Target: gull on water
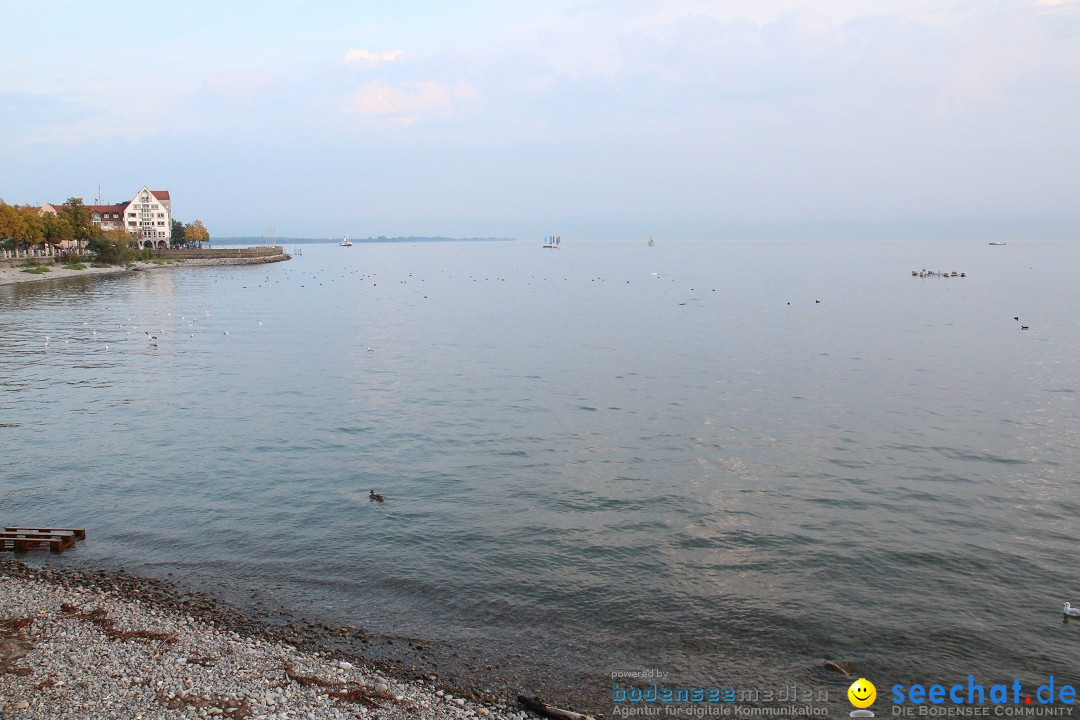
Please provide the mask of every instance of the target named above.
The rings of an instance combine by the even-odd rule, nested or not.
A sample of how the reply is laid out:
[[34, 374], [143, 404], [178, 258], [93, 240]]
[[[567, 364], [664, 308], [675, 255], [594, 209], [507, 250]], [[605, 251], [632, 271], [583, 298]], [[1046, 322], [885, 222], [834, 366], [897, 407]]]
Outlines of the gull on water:
[[1070, 602], [1065, 602], [1063, 608], [1063, 614], [1070, 617], [1080, 617], [1080, 608], [1072, 608]]

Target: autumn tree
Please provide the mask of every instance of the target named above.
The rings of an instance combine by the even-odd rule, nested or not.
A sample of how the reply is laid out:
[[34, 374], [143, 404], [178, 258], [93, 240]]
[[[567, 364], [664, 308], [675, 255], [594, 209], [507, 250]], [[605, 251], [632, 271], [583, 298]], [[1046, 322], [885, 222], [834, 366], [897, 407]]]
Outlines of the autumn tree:
[[55, 214], [47, 213], [42, 217], [45, 242], [57, 247], [59, 247], [70, 241], [74, 240], [74, 232], [67, 214]]
[[200, 220], [196, 219], [194, 222], [189, 224], [184, 227], [184, 237], [187, 242], [194, 242], [199, 243], [200, 247], [203, 242], [210, 243], [210, 234]]
[[10, 249], [14, 250], [19, 239], [24, 232], [23, 225], [23, 217], [16, 207], [7, 204], [0, 198], [0, 241], [6, 241]]
[[38, 208], [28, 205], [23, 205], [16, 208], [22, 220], [23, 232], [21, 241], [29, 245], [43, 245], [45, 240], [45, 232], [44, 221]]

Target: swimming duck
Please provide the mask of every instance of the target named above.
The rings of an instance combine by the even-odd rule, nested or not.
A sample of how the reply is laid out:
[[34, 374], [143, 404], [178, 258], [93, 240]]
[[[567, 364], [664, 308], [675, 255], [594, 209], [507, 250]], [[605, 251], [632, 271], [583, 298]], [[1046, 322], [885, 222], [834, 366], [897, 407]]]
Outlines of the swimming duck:
[[370, 501], [377, 502], [381, 503], [384, 502], [384, 497], [380, 494], [376, 493], [372, 488], [369, 493], [369, 497]]

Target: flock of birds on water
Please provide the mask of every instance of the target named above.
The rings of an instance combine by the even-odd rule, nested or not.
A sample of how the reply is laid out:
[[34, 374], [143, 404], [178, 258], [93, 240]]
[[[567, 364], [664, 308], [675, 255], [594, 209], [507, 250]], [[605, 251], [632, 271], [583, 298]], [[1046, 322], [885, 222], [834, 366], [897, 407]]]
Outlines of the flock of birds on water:
[[[261, 282], [251, 287], [244, 285], [240, 289], [259, 289], [291, 280], [295, 281], [299, 280], [299, 287], [304, 289], [310, 280], [313, 286], [322, 287], [324, 283], [348, 279], [354, 276], [361, 282], [371, 281], [371, 287], [377, 287], [376, 277], [377, 273], [362, 273], [357, 269], [352, 269], [334, 276], [329, 276], [330, 269], [323, 268], [310, 275], [299, 270], [290, 268], [283, 271], [280, 277], [275, 279], [268, 275], [263, 278]], [[139, 331], [139, 325], [119, 323], [116, 329], [124, 333], [123, 337], [114, 336], [110, 338], [114, 345]], [[159, 324], [156, 334], [143, 330], [150, 348], [158, 348], [159, 339], [171, 332]], [[476, 276], [469, 274], [466, 279], [474, 283], [482, 282], [507, 282], [507, 277]], [[189, 337], [194, 337], [194, 330], [199, 319], [194, 316], [180, 315], [180, 320], [189, 330]], [[531, 287], [537, 279], [546, 283], [550, 278], [531, 276], [525, 285]], [[607, 281], [605, 277], [598, 275], [588, 279], [593, 283], [603, 283]], [[677, 302], [677, 306], [684, 306], [700, 298], [692, 296], [686, 300]], [[409, 272], [406, 278], [398, 281], [398, 285], [407, 285], [413, 277], [413, 273]], [[203, 322], [214, 317], [208, 308], [203, 310]], [[48, 351], [52, 338], [47, 335], [44, 339], [44, 351]], [[657, 280], [662, 279], [661, 272], [651, 272], [650, 277]], [[110, 351], [110, 345], [107, 341], [102, 343], [101, 350]], [[98, 331], [94, 328], [91, 332], [91, 337], [97, 338]], [[165, 315], [170, 320], [174, 319], [174, 314], [170, 312]], [[693, 293], [698, 292], [697, 288], [690, 286], [689, 291]], [[222, 336], [229, 336], [229, 330], [222, 330]], [[369, 346], [365, 350], [370, 353], [376, 350]], [[214, 281], [220, 281], [226, 276], [217, 276]], [[132, 323], [132, 317], [127, 317], [127, 323]], [[450, 274], [447, 279], [452, 280], [454, 276]], [[820, 304], [821, 300], [815, 300], [814, 304]], [[630, 284], [631, 280], [627, 279], [624, 284]], [[711, 288], [712, 293], [718, 292], [715, 288]], [[422, 299], [428, 299], [428, 295], [424, 294]], [[64, 339], [65, 344], [69, 344], [69, 339]], [[423, 278], [418, 282], [426, 282]], [[564, 277], [563, 282], [570, 278]], [[263, 323], [258, 321], [259, 327]], [[83, 321], [84, 326], [89, 324]]]
[[[259, 289], [291, 280], [299, 282], [299, 288], [305, 288], [307, 281], [322, 287], [324, 283], [347, 279], [353, 277], [362, 282], [370, 281], [372, 287], [377, 287], [376, 273], [362, 273], [357, 269], [352, 269], [333, 276], [329, 274], [331, 269], [323, 268], [310, 275], [299, 269], [289, 268], [284, 270], [278, 279], [267, 275], [251, 289]], [[156, 335], [144, 330], [150, 348], [158, 348], [159, 337], [163, 337], [167, 331], [159, 325]], [[117, 329], [124, 332], [125, 336], [117, 339], [123, 340], [139, 330], [137, 323], [129, 326], [118, 324]], [[195, 328], [197, 320], [194, 316], [181, 315], [180, 318], [190, 331]], [[468, 275], [467, 279], [475, 283], [482, 281], [491, 282], [493, 278]], [[677, 306], [684, 306], [700, 298], [692, 296], [686, 300], [677, 302]], [[413, 278], [413, 273], [409, 272], [406, 278], [398, 281], [400, 285], [408, 284]], [[591, 282], [607, 282], [605, 277], [599, 275], [589, 278]], [[44, 336], [44, 350], [48, 351], [52, 337]], [[205, 309], [203, 319], [208, 320], [213, 317], [209, 309]], [[651, 277], [658, 280], [662, 278], [661, 272], [650, 272]], [[107, 352], [110, 348], [110, 342], [103, 342], [101, 348]], [[531, 276], [526, 285], [531, 287], [537, 276]], [[506, 282], [506, 277], [494, 277], [496, 282]], [[1030, 325], [1020, 325], [1020, 330], [1030, 330]], [[229, 336], [229, 330], [224, 329], [221, 336]], [[91, 337], [97, 337], [97, 329], [91, 331]], [[688, 291], [695, 293], [699, 291], [691, 286]], [[370, 353], [376, 350], [369, 346], [365, 350]], [[219, 282], [225, 276], [221, 275], [214, 279]], [[815, 299], [813, 304], [821, 304], [821, 299]], [[548, 282], [548, 277], [542, 277], [543, 282]], [[1019, 321], [1019, 316], [1013, 316], [1014, 321]], [[710, 288], [712, 294], [718, 291], [714, 288]], [[172, 318], [174, 313], [168, 313], [167, 317]], [[626, 279], [625, 283], [630, 284], [632, 280]], [[69, 340], [65, 338], [64, 343], [69, 345]], [[428, 299], [428, 295], [424, 294], [422, 299]], [[194, 337], [193, 330], [188, 337]], [[449, 275], [447, 279], [453, 279], [453, 275]], [[250, 289], [245, 284], [242, 289]], [[787, 301], [788, 307], [793, 303]], [[128, 323], [133, 322], [129, 316]], [[426, 282], [423, 278], [418, 282]], [[259, 327], [263, 323], [258, 321]]]

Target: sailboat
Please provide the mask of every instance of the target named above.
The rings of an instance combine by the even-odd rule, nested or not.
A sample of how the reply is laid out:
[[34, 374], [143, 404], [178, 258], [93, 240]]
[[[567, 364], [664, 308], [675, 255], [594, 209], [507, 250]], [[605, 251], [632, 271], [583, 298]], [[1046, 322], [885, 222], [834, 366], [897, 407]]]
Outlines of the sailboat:
[[561, 241], [561, 236], [553, 235], [551, 236], [545, 236], [544, 241], [543, 247], [551, 249], [559, 249]]
[[353, 243], [349, 241], [347, 235], [345, 237], [344, 235], [342, 240], [339, 244], [339, 246], [344, 247], [351, 247]]

